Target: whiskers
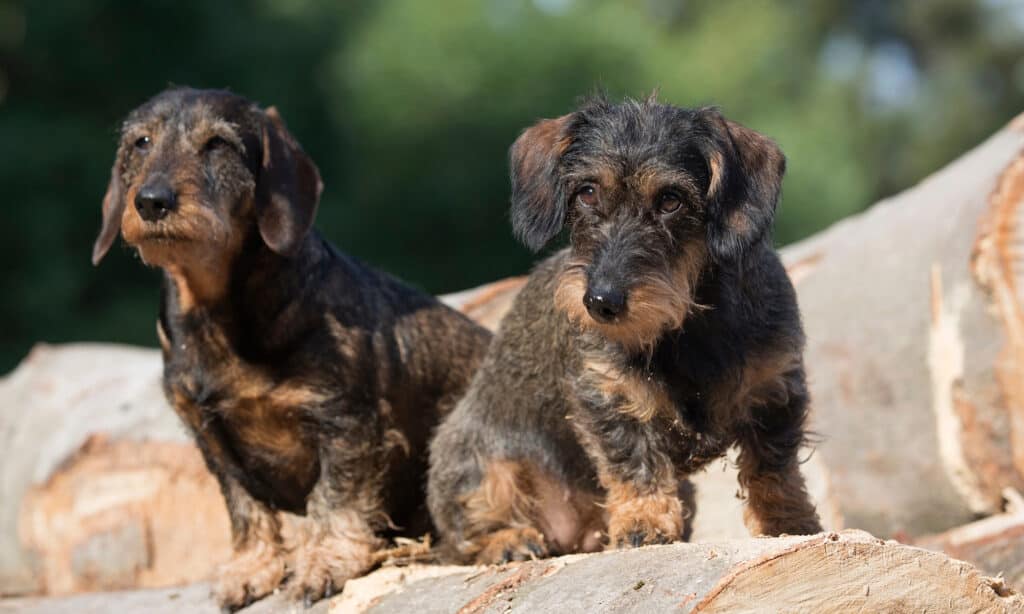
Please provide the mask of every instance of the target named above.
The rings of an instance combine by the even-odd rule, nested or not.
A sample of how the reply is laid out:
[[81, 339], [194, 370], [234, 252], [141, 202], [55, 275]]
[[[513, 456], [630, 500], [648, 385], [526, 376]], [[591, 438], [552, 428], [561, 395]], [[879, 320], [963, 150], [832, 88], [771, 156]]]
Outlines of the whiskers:
[[692, 249], [679, 258], [667, 269], [660, 271], [645, 271], [640, 279], [629, 290], [626, 313], [614, 322], [604, 323], [591, 318], [582, 300], [587, 290], [587, 262], [580, 259], [570, 259], [559, 276], [554, 296], [555, 306], [581, 329], [597, 333], [606, 339], [619, 344], [632, 353], [651, 353], [658, 340], [668, 331], [681, 329], [687, 316], [693, 312], [708, 308], [695, 300], [695, 291], [706, 260], [706, 251], [701, 247]]

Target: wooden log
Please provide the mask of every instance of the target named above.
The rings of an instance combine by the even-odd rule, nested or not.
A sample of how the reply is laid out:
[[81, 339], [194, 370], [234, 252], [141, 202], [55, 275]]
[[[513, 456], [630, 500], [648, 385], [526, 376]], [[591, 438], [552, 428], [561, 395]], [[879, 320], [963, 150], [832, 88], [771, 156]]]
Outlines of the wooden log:
[[0, 427], [5, 452], [0, 481], [0, 594], [35, 592], [62, 594], [79, 591], [173, 585], [204, 579], [229, 551], [229, 529], [223, 501], [195, 446], [165, 402], [160, 384], [161, 359], [154, 350], [95, 344], [80, 344], [57, 347], [38, 345], [17, 370], [0, 381]]
[[987, 574], [1000, 577], [1019, 592], [1024, 591], [1024, 504], [1018, 493], [1011, 492], [1008, 498], [1016, 504], [1010, 512], [990, 517], [937, 534], [914, 539], [914, 545], [944, 553], [952, 557], [971, 563]]
[[1024, 199], [1024, 119], [1019, 118], [983, 144], [912, 189], [785, 251], [786, 263], [798, 277], [797, 286], [808, 337], [807, 363], [814, 404], [813, 427], [825, 437], [818, 449], [844, 526], [859, 527], [880, 535], [919, 535], [941, 531], [1002, 510], [1002, 489], [1024, 487], [1024, 288], [1021, 284], [1020, 242], [1024, 231], [1016, 225]]
[[[938, 553], [877, 539], [857, 530], [813, 536], [734, 540], [714, 543], [659, 546], [589, 555], [580, 555], [486, 568], [427, 566], [383, 569], [347, 583], [343, 594], [323, 607], [333, 614], [392, 614], [414, 612], [418, 614], [509, 612], [539, 613], [666, 612], [697, 613], [792, 612], [837, 613], [856, 612], [922, 612], [995, 613], [1024, 611], [1024, 598], [998, 580], [984, 576], [971, 566]], [[151, 613], [216, 612], [203, 586], [187, 589], [10, 601], [6, 605], [12, 612], [83, 613], [115, 611], [145, 611]], [[244, 611], [253, 613], [286, 610], [288, 605], [276, 595]]]

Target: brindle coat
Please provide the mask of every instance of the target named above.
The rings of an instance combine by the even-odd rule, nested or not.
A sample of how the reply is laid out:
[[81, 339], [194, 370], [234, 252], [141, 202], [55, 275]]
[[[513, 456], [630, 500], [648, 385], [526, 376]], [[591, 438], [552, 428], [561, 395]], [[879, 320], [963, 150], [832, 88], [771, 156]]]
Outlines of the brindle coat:
[[686, 477], [738, 445], [741, 485], [747, 492], [746, 521], [753, 534], [814, 533], [821, 528], [797, 467], [808, 403], [802, 360], [803, 335], [794, 291], [769, 239], [784, 170], [784, 157], [774, 142], [707, 109], [682, 110], [651, 100], [614, 105], [599, 99], [562, 118], [543, 121], [524, 132], [511, 149], [513, 226], [520, 239], [537, 250], [568, 226], [571, 246], [538, 265], [507, 315], [467, 393], [442, 424], [431, 446], [428, 504], [445, 545], [460, 560], [487, 562], [683, 539], [692, 504]]
[[310, 601], [342, 587], [344, 581], [371, 568], [388, 535], [420, 536], [428, 528], [423, 489], [428, 435], [464, 390], [490, 338], [485, 330], [428, 296], [341, 253], [311, 229], [321, 188], [318, 170], [288, 132], [278, 114], [226, 92], [172, 88], [133, 111], [126, 121], [103, 208], [103, 226], [94, 250], [94, 263], [104, 255], [120, 232], [146, 263], [165, 271], [158, 330], [164, 358], [164, 386], [170, 402], [194, 436], [226, 499], [234, 538], [234, 556], [220, 573], [214, 592], [224, 607], [237, 608], [274, 590], [288, 576], [291, 595]]

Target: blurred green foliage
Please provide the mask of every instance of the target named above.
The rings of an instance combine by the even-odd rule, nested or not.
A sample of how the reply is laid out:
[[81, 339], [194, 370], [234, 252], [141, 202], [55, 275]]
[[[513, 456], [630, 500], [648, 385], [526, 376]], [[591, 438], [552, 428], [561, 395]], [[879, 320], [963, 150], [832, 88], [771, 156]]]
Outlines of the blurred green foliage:
[[507, 148], [520, 130], [539, 118], [566, 113], [580, 96], [602, 86], [612, 97], [643, 96], [657, 87], [661, 99], [682, 105], [717, 104], [730, 116], [776, 138], [790, 158], [777, 234], [780, 244], [798, 239], [915, 182], [966, 150], [1024, 108], [1024, 6], [1013, 0], [843, 1], [579, 0], [265, 0], [208, 2], [83, 0], [0, 1], [0, 184], [5, 202], [0, 207], [0, 244], [4, 249], [0, 310], [0, 373], [12, 367], [35, 341], [101, 340], [153, 344], [159, 275], [142, 267], [127, 249], [115, 249], [97, 270], [88, 263], [120, 117], [169, 84], [228, 88], [280, 109], [292, 130], [319, 164], [326, 186], [317, 226], [340, 247], [433, 292], [448, 292], [525, 271], [534, 258], [511, 239], [507, 221]]

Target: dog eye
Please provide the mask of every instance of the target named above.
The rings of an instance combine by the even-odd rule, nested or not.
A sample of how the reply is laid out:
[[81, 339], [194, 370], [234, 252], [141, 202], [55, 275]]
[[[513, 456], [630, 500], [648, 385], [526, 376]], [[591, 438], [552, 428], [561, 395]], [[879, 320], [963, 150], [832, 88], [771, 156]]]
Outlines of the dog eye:
[[583, 207], [592, 207], [596, 205], [598, 201], [597, 187], [590, 185], [585, 185], [576, 192], [576, 198]]
[[143, 151], [148, 149], [151, 144], [151, 138], [148, 136], [142, 136], [135, 141], [134, 146], [135, 148]]
[[668, 214], [678, 210], [681, 206], [681, 199], [677, 196], [673, 194], [664, 194], [658, 199], [657, 208], [658, 212], [662, 214]]
[[204, 146], [204, 151], [211, 151], [227, 147], [231, 147], [231, 144], [225, 139], [219, 136], [214, 136], [208, 140]]

